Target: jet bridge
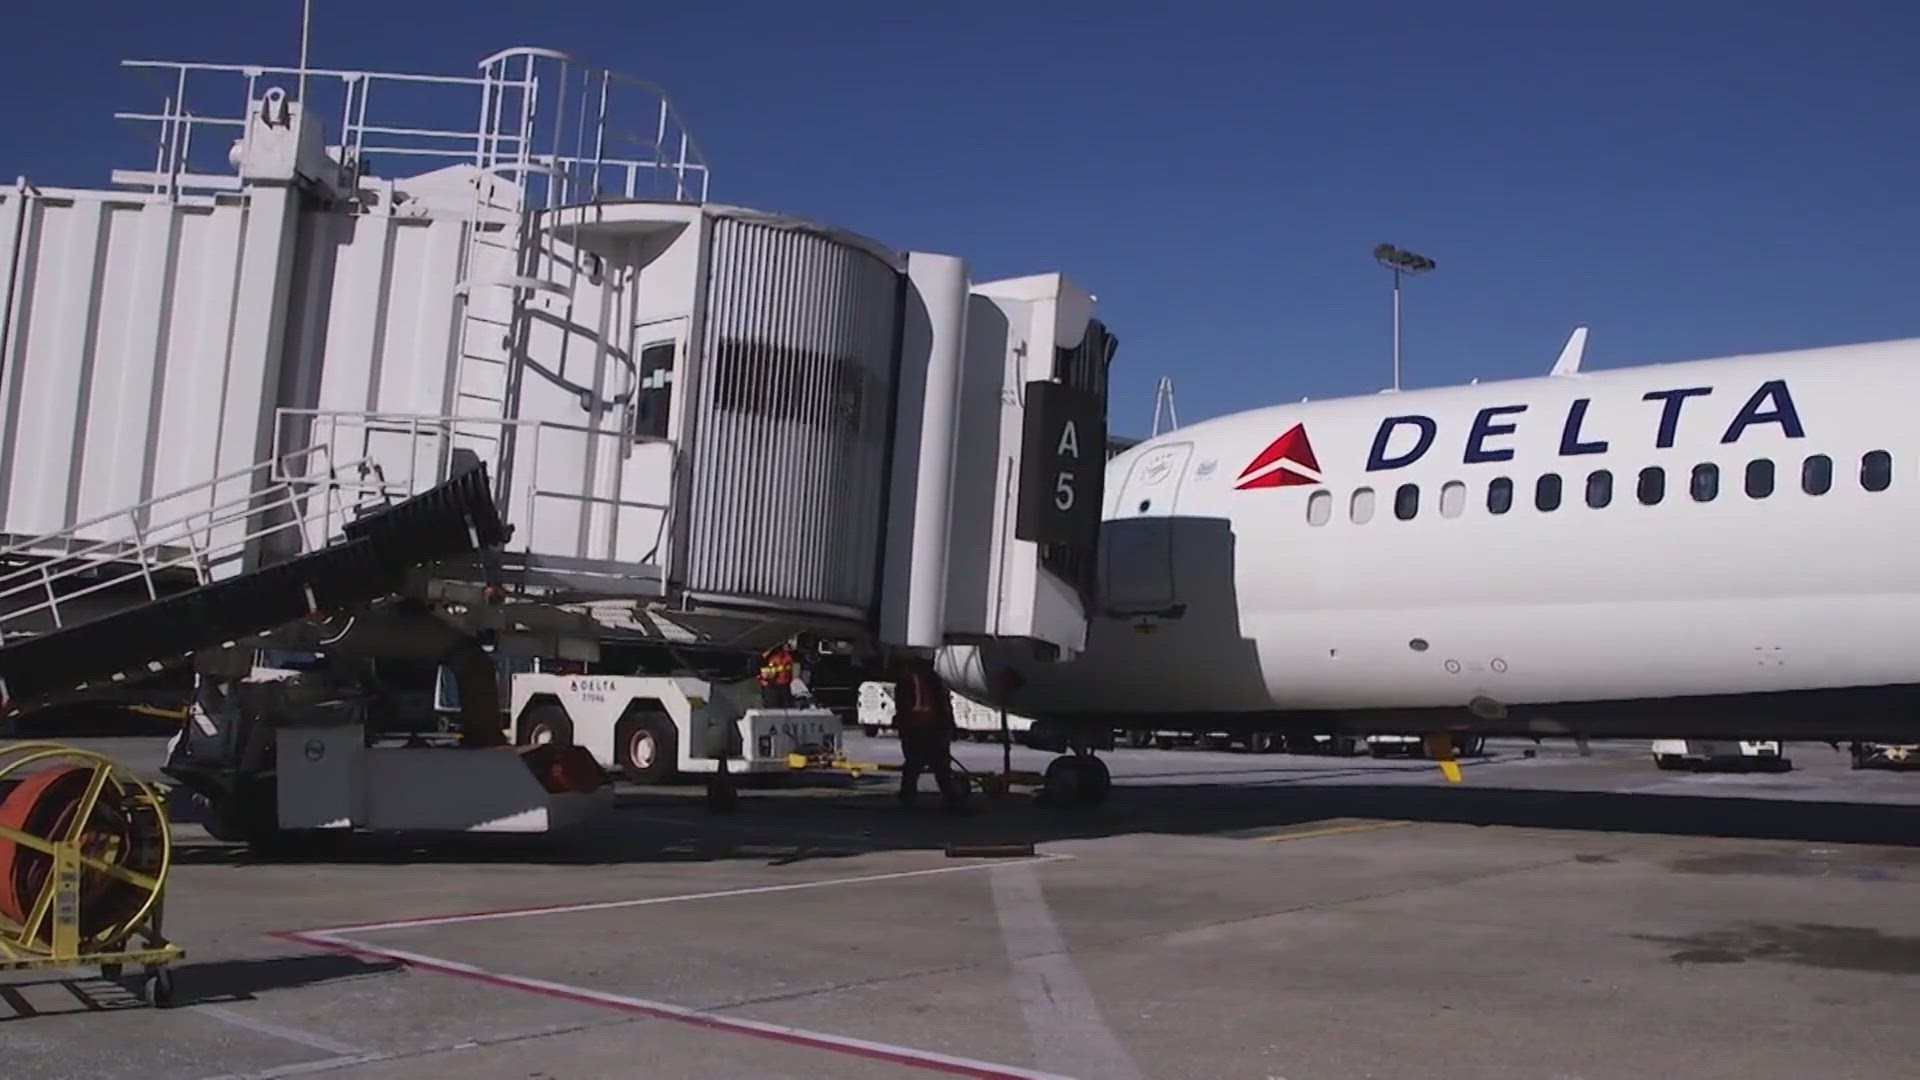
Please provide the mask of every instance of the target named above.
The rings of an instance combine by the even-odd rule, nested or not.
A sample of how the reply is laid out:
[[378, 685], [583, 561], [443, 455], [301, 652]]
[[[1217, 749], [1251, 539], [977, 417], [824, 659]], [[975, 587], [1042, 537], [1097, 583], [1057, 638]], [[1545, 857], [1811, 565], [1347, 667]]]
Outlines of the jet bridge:
[[[484, 475], [500, 534], [380, 563], [404, 592], [510, 653], [595, 658], [605, 643], [745, 649], [796, 634], [929, 649], [951, 641], [1020, 640], [1049, 655], [1083, 647], [1104, 477], [1107, 370], [1116, 348], [1087, 291], [1058, 273], [976, 283], [959, 256], [896, 250], [837, 227], [713, 201], [702, 154], [659, 88], [547, 50], [516, 47], [486, 58], [469, 74], [388, 73], [149, 61], [126, 64], [168, 87], [158, 108], [117, 114], [153, 139], [157, 155], [99, 189], [0, 188], [0, 560], [20, 567], [74, 557], [122, 568], [86, 598], [102, 611], [157, 602], [156, 577], [123, 571], [155, 558], [199, 595], [353, 538], [339, 519], [281, 503], [319, 493], [349, 506], [430, 503]], [[205, 507], [220, 508], [171, 551], [153, 530]], [[144, 646], [128, 646], [93, 666], [118, 675]], [[353, 633], [380, 633], [371, 615]]]

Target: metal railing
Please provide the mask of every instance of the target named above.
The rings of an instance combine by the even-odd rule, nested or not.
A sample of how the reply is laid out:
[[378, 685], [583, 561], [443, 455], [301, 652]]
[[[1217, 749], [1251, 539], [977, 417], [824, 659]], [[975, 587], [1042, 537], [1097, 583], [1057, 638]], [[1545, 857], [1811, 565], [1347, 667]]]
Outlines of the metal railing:
[[[375, 159], [414, 158], [429, 170], [465, 161], [523, 187], [526, 208], [559, 206], [617, 196], [704, 202], [708, 194], [709, 169], [663, 88], [551, 50], [520, 46], [484, 58], [478, 77], [129, 59], [122, 66], [158, 76], [163, 102], [159, 112], [116, 111], [115, 118], [153, 127], [154, 169], [126, 177], [172, 198], [187, 189], [235, 188], [224, 131], [244, 141], [249, 109], [269, 85], [280, 86], [307, 117], [338, 116], [339, 140], [333, 148], [346, 182], [371, 173]], [[449, 118], [478, 115], [473, 125], [448, 126]], [[239, 102], [210, 109], [205, 102], [215, 96]], [[371, 121], [368, 114], [378, 88], [381, 106]], [[209, 92], [209, 82], [227, 85]]]
[[[289, 544], [292, 554], [304, 554], [330, 543], [344, 525], [379, 501], [390, 502], [380, 491], [384, 484], [366, 485], [365, 476], [378, 474], [378, 465], [363, 461], [310, 464], [302, 476], [287, 476], [286, 457], [312, 461], [327, 451], [316, 448], [257, 464], [0, 549], [0, 561], [29, 564], [0, 575], [0, 644], [24, 625], [36, 626], [50, 621], [53, 630], [69, 625], [61, 606], [99, 594], [111, 596], [137, 585], [148, 601], [160, 598], [166, 579], [187, 577], [200, 586], [244, 570], [247, 556], [275, 538]], [[207, 505], [155, 522], [154, 514], [204, 497]], [[244, 494], [223, 498], [223, 488], [240, 487]], [[86, 539], [107, 532], [119, 534], [106, 539]]]
[[[678, 471], [678, 450], [672, 440], [634, 435], [619, 428], [601, 429], [549, 420], [289, 408], [276, 411], [276, 445], [300, 444], [382, 467], [376, 480], [341, 481], [375, 496], [407, 498], [442, 482], [449, 476], [453, 453], [466, 440], [490, 452], [514, 442], [513, 470], [502, 468], [498, 460], [486, 462], [495, 477], [495, 495], [506, 521], [517, 526], [508, 547], [536, 554], [586, 556], [592, 548], [617, 553], [621, 510], [657, 511], [660, 521], [649, 546], [656, 553], [671, 529], [674, 501], [654, 502], [596, 493], [603, 483], [594, 473], [606, 440], [614, 444], [612, 475], [604, 479], [604, 490], [621, 491], [628, 448], [635, 445], [658, 445], [668, 448], [667, 473], [670, 478]], [[571, 551], [535, 551], [531, 546], [544, 501], [571, 504], [581, 516], [582, 526]], [[541, 488], [543, 447], [560, 438], [577, 439], [585, 463], [578, 491]], [[599, 538], [588, 536], [586, 523], [594, 507], [609, 507]]]

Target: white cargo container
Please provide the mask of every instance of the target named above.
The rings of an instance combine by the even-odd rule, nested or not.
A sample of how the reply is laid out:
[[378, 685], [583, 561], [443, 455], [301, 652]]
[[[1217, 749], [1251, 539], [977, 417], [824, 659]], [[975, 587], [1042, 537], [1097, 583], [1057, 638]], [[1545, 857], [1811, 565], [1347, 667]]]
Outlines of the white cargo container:
[[[893, 683], [886, 681], [867, 681], [860, 684], [858, 700], [858, 722], [863, 732], [871, 736], [893, 730], [895, 711]], [[963, 736], [977, 741], [994, 741], [1002, 730], [999, 712], [949, 690], [956, 726]], [[1008, 730], [1018, 742], [1034, 726], [1031, 718], [1009, 713], [1007, 717]]]
[[1793, 762], [1784, 755], [1782, 742], [1767, 740], [1709, 740], [1663, 739], [1651, 741], [1650, 750], [1658, 768], [1665, 770], [1731, 768], [1757, 768], [1769, 771], [1791, 771]]

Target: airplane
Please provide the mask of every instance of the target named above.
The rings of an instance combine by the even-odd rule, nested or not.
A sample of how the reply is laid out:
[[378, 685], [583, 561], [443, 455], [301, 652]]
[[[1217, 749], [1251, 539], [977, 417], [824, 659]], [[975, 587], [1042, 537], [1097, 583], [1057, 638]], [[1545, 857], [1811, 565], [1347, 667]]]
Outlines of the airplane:
[[1546, 376], [1278, 405], [1199, 422], [1140, 442], [1108, 462], [1096, 592], [1084, 651], [1051, 661], [998, 642], [945, 647], [935, 668], [963, 696], [1034, 720], [1033, 740], [1085, 751], [1139, 720], [1161, 730], [1424, 735], [1432, 747], [1453, 735], [1600, 738], [1727, 738], [1920, 742], [1920, 551], [1907, 545], [1920, 520], [1920, 433], [1911, 416], [1920, 395], [1920, 338], [1582, 372], [1583, 327]]

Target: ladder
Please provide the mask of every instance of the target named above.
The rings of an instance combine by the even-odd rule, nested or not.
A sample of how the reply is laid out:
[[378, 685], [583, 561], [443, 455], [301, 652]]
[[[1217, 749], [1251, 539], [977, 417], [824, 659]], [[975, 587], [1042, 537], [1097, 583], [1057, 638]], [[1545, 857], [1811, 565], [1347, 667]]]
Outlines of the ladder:
[[[533, 55], [500, 56], [483, 67], [481, 125], [475, 144], [473, 196], [455, 292], [460, 314], [455, 337], [454, 376], [448, 414], [483, 422], [456, 426], [442, 454], [465, 448], [495, 468], [496, 497], [506, 498], [512, 432], [505, 422], [515, 414], [516, 382], [529, 328], [529, 309], [538, 294], [569, 298], [572, 291], [552, 280], [555, 255], [541, 240], [537, 202], [551, 203], [565, 167], [553, 154], [540, 161], [533, 152], [540, 98]], [[548, 198], [537, 201], [532, 180], [543, 175], [549, 181], [539, 186]], [[522, 61], [519, 75], [513, 72], [515, 59]]]

